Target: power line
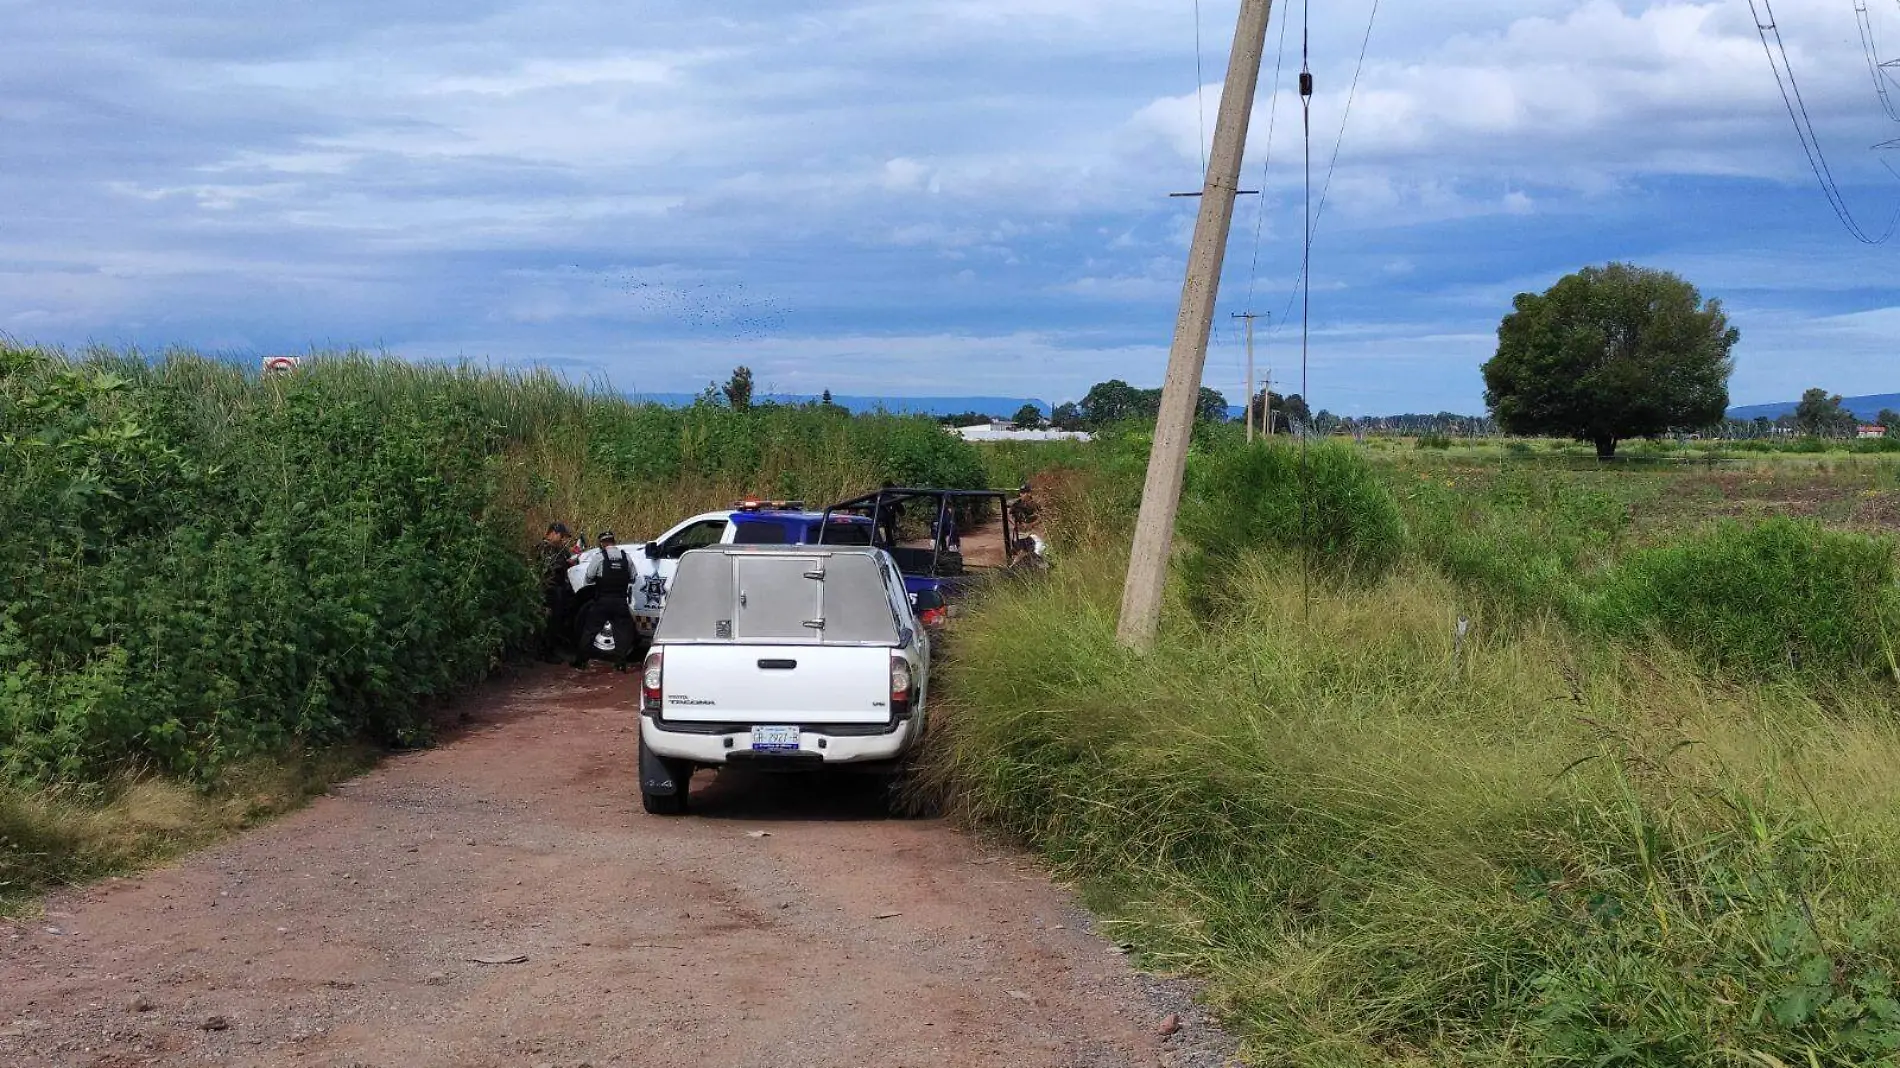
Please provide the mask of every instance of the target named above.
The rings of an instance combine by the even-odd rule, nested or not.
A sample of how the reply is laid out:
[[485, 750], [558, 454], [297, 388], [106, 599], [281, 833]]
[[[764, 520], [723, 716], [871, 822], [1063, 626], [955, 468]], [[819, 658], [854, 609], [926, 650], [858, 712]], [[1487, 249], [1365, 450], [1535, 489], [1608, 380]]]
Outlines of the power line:
[[1878, 46], [1871, 15], [1865, 0], [1855, 0], [1854, 7], [1864, 53], [1876, 94], [1884, 110], [1890, 119], [1900, 123], [1900, 109], [1897, 109], [1888, 88], [1889, 77], [1886, 72], [1890, 64], [1880, 61]]
[[1283, 17], [1281, 21], [1274, 76], [1270, 91], [1268, 127], [1265, 140], [1260, 185], [1261, 192], [1257, 207], [1243, 316], [1247, 321], [1247, 346], [1246, 361], [1249, 367], [1247, 393], [1244, 401], [1251, 426], [1253, 390], [1252, 385], [1252, 345], [1253, 339], [1252, 320], [1257, 317], [1253, 311], [1264, 218], [1267, 208], [1267, 189], [1270, 176], [1274, 136], [1277, 123], [1277, 103], [1285, 59], [1288, 19]]
[[1809, 112], [1800, 92], [1770, 0], [1747, 0], [1786, 110], [1795, 128], [1810, 166], [1830, 206], [1844, 227], [1856, 240], [1869, 245], [1883, 245], [1900, 225], [1900, 210], [1896, 212], [1879, 238], [1871, 237], [1854, 218], [1825, 158]]
[[1193, 9], [1195, 45], [1196, 94], [1198, 134], [1197, 144], [1200, 154], [1204, 182], [1208, 164], [1204, 101], [1204, 79], [1202, 63], [1202, 50], [1200, 0], [1193, 0]]
[[[1369, 48], [1369, 44], [1379, 10], [1381, 0], [1373, 0], [1357, 61], [1342, 114], [1339, 130], [1332, 151], [1317, 208], [1313, 213], [1311, 228], [1315, 230], [1324, 212], [1356, 94]], [[1308, 286], [1304, 262], [1280, 321], [1284, 323], [1291, 314], [1294, 302], [1299, 298], [1303, 286]]]
[[[1315, 221], [1312, 196], [1311, 105], [1314, 83], [1310, 67], [1310, 0], [1302, 0], [1302, 18], [1301, 71], [1299, 75], [1299, 95], [1301, 100], [1304, 161], [1304, 233], [1301, 274], [1302, 286], [1301, 343], [1301, 398], [1309, 406], [1308, 351], [1310, 324], [1310, 272]], [[1309, 477], [1307, 427], [1291, 427], [1291, 414], [1289, 410], [1289, 429], [1298, 434], [1301, 490], [1302, 567], [1303, 615], [1310, 620], [1311, 598], [1311, 490]], [[1343, 140], [1344, 120], [1342, 116], [1341, 136]]]
[[1286, 32], [1290, 19], [1283, 18], [1281, 22], [1274, 77], [1269, 107], [1269, 121], [1263, 156], [1261, 187], [1261, 199], [1258, 203], [1245, 307], [1251, 313], [1257, 278], [1257, 272], [1264, 218], [1267, 207], [1266, 190], [1268, 186], [1274, 135], [1277, 122], [1277, 101], [1282, 75], [1286, 43]]

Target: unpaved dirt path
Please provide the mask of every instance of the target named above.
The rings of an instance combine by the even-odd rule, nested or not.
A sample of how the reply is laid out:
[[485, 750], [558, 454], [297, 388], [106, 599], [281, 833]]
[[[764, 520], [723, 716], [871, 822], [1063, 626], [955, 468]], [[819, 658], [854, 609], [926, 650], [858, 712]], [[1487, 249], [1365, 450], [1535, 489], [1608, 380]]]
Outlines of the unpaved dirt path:
[[[940, 822], [885, 820], [876, 797], [840, 781], [699, 774], [692, 817], [670, 820], [641, 814], [634, 785], [633, 677], [549, 668], [497, 686], [465, 705], [470, 728], [437, 749], [400, 756], [283, 820], [148, 875], [49, 898], [43, 917], [0, 925], [0, 1065], [442, 1066], [1063, 1066], [1073, 1068], [1223, 1064], [1217, 1040], [1172, 986], [1137, 977], [1087, 926], [1070, 899], [1017, 856], [983, 846]], [[1186, 1014], [1187, 1029], [1163, 1040], [1155, 1025], [1170, 1010]]]

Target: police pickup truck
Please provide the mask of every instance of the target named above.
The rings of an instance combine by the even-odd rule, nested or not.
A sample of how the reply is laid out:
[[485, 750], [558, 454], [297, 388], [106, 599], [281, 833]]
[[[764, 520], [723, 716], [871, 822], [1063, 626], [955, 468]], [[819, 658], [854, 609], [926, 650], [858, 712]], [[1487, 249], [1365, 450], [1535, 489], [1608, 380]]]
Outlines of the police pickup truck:
[[[803, 502], [748, 499], [734, 504], [731, 509], [699, 514], [684, 520], [644, 545], [627, 545], [624, 549], [634, 564], [635, 574], [629, 597], [636, 630], [642, 641], [650, 638], [664, 610], [668, 590], [681, 558], [688, 552], [718, 545], [802, 545], [821, 541], [834, 545], [870, 545], [872, 520], [860, 516], [807, 511]], [[584, 551], [568, 571], [568, 580], [577, 597], [576, 612], [578, 619], [593, 592], [585, 583], [586, 566], [600, 554], [598, 547]], [[582, 636], [603, 653], [614, 651], [611, 631], [604, 629], [598, 635]]]

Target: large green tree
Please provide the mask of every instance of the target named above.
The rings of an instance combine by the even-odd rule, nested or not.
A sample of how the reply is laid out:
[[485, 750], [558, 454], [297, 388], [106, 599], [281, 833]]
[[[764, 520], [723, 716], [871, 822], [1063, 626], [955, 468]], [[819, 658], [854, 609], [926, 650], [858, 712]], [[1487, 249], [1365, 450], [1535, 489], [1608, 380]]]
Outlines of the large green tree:
[[1033, 403], [1025, 403], [1018, 410], [1012, 418], [1011, 422], [1021, 429], [1032, 430], [1042, 429], [1046, 424], [1041, 409]]
[[1846, 408], [1840, 394], [1831, 395], [1824, 389], [1816, 387], [1805, 390], [1794, 414], [1795, 426], [1804, 434], [1815, 437], [1842, 437], [1851, 435], [1859, 425], [1857, 417]]
[[1112, 379], [1092, 386], [1080, 403], [1084, 418], [1090, 426], [1099, 427], [1123, 420], [1140, 418], [1153, 419], [1158, 412], [1160, 390], [1146, 390], [1137, 388], [1120, 379]]
[[1501, 427], [1508, 433], [1562, 436], [1593, 442], [1600, 458], [1612, 458], [1619, 440], [1711, 425], [1721, 421], [1728, 404], [1727, 382], [1733, 366], [1729, 355], [1740, 334], [1730, 326], [1718, 299], [1703, 300], [1695, 286], [1669, 272], [1616, 263], [1568, 275], [1542, 294], [1520, 293], [1499, 328], [1497, 354], [1483, 366], [1487, 402]]
[[[1155, 420], [1158, 416], [1162, 389], [1139, 389], [1118, 378], [1093, 385], [1080, 403], [1081, 418], [1091, 427], [1100, 427], [1127, 419]], [[1220, 392], [1204, 386], [1199, 389], [1196, 406], [1196, 419], [1204, 421], [1224, 421], [1228, 418], [1226, 398]]]

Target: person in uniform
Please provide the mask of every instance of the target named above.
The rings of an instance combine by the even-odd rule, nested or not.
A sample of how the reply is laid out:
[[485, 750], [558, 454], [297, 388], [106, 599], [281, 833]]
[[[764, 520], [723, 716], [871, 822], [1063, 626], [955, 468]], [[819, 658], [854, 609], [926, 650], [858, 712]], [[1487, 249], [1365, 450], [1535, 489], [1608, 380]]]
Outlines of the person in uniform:
[[1023, 529], [1033, 525], [1037, 518], [1037, 508], [1032, 496], [1032, 485], [1025, 483], [1021, 488], [1016, 499], [1010, 503], [1011, 517], [1018, 528]]
[[573, 638], [573, 592], [568, 579], [568, 571], [575, 559], [569, 540], [569, 530], [562, 522], [550, 523], [544, 538], [536, 547], [537, 563], [543, 591], [545, 619], [541, 642], [541, 655], [547, 662], [557, 662]]
[[598, 538], [600, 553], [588, 565], [584, 574], [584, 585], [593, 587], [594, 595], [583, 615], [573, 667], [584, 669], [594, 650], [594, 638], [603, 627], [611, 626], [614, 640], [614, 663], [617, 670], [625, 670], [635, 642], [635, 631], [629, 596], [634, 580], [634, 566], [631, 557], [619, 547], [613, 531], [602, 531]]

